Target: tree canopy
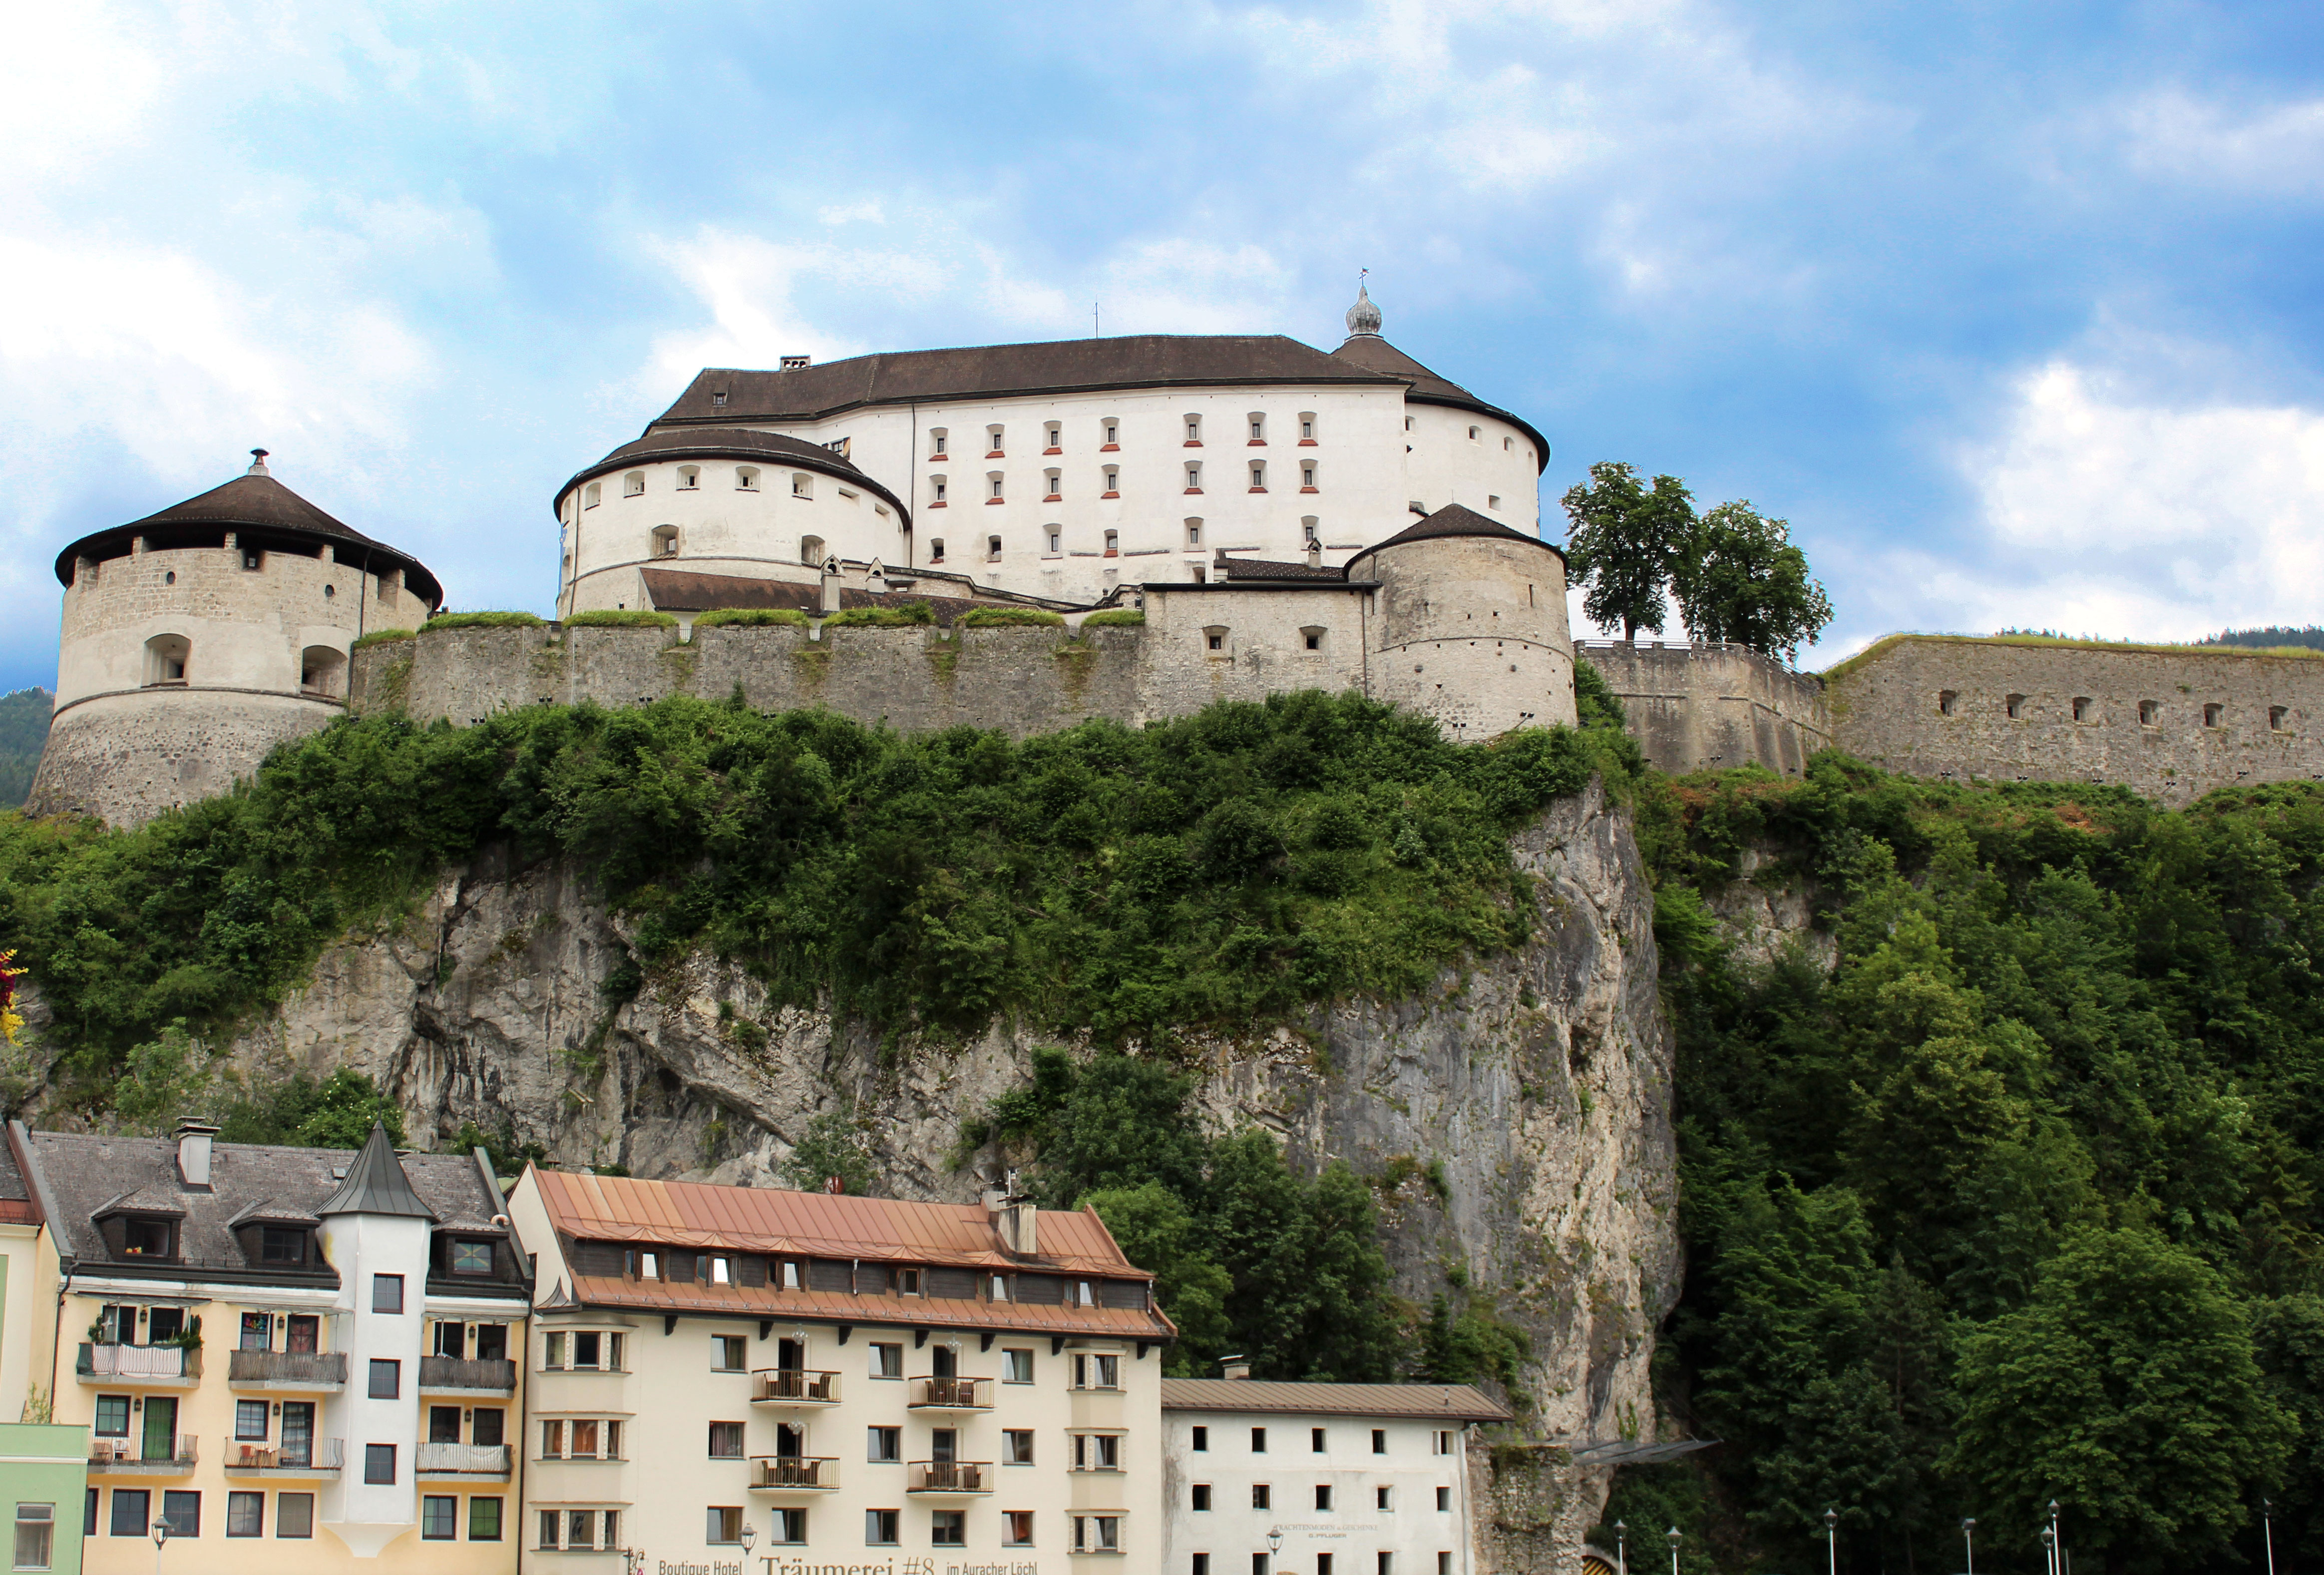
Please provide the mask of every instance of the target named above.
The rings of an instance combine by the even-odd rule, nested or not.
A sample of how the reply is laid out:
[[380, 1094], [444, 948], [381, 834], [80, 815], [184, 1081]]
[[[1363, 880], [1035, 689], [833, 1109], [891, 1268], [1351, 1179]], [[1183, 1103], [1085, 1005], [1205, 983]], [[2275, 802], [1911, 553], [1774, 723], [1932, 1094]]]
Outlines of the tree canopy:
[[1665, 591], [1695, 525], [1692, 498], [1683, 483], [1669, 475], [1655, 475], [1650, 487], [1642, 483], [1634, 466], [1619, 462], [1601, 462], [1591, 467], [1589, 484], [1572, 486], [1561, 500], [1570, 520], [1567, 557], [1569, 584], [1584, 587], [1583, 614], [1602, 630], [1619, 625], [1627, 640], [1640, 629], [1661, 633], [1669, 614]]
[[1720, 503], [1696, 520], [1673, 568], [1673, 587], [1690, 632], [1696, 640], [1730, 642], [1794, 662], [1799, 644], [1812, 642], [1832, 618], [1832, 608], [1821, 583], [1812, 577], [1804, 554], [1789, 540], [1787, 521], [1762, 517], [1747, 501]]

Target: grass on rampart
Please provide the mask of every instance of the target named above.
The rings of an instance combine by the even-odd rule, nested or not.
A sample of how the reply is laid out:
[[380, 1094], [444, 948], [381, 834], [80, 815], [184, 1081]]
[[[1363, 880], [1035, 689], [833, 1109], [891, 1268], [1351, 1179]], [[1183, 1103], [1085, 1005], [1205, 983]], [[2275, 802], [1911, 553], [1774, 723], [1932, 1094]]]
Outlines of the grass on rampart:
[[222, 1033], [305, 982], [321, 949], [353, 928], [397, 916], [450, 865], [501, 843], [517, 861], [568, 857], [632, 925], [643, 969], [703, 947], [748, 966], [782, 1003], [822, 1001], [894, 1032], [971, 1033], [998, 1013], [1106, 1042], [1164, 1043], [1194, 1028], [1250, 1033], [1335, 996], [1410, 997], [1462, 956], [1515, 945], [1531, 922], [1527, 884], [1512, 870], [1506, 837], [1517, 824], [1603, 769], [1626, 782], [1638, 757], [1618, 732], [1533, 729], [1485, 746], [1447, 743], [1431, 723], [1356, 696], [1306, 692], [1134, 729], [1102, 720], [1020, 742], [968, 727], [907, 738], [820, 711], [761, 714], [741, 705], [675, 698], [636, 708], [532, 706], [458, 730], [387, 715], [355, 718], [277, 749], [249, 784], [122, 833], [72, 819], [0, 816], [0, 946], [16, 946], [40, 983], [78, 1087], [94, 1099], [128, 1049], [181, 1018], [199, 1035]]
[[824, 628], [933, 626], [937, 621], [932, 604], [923, 601], [912, 601], [888, 607], [847, 609], [833, 614], [822, 621]]
[[2034, 634], [1983, 635], [1904, 633], [1886, 636], [1823, 671], [1821, 676], [1829, 686], [1904, 641], [2000, 646], [2068, 648], [2097, 651], [2236, 659], [2255, 657], [2324, 659], [2324, 649], [2293, 646], [2260, 648], [2236, 646], [2097, 640]]
[[971, 628], [1040, 627], [1063, 627], [1065, 622], [1061, 614], [1045, 610], [1024, 608], [987, 608], [972, 609], [958, 620], [959, 626]]
[[1142, 627], [1146, 621], [1145, 612], [1138, 609], [1110, 609], [1093, 613], [1084, 618], [1081, 625], [1083, 629], [1107, 627]]
[[383, 629], [367, 632], [352, 643], [351, 651], [364, 649], [376, 645], [416, 639], [415, 631], [406, 629]]
[[476, 611], [437, 613], [423, 624], [423, 631], [474, 628], [521, 627], [546, 627], [546, 621], [530, 612], [517, 611]]
[[679, 621], [670, 613], [650, 610], [599, 609], [576, 613], [563, 620], [565, 627], [611, 627], [677, 629]]
[[694, 620], [694, 627], [761, 627], [773, 626], [807, 627], [811, 621], [804, 611], [787, 608], [761, 608], [757, 609], [717, 609], [704, 612]]

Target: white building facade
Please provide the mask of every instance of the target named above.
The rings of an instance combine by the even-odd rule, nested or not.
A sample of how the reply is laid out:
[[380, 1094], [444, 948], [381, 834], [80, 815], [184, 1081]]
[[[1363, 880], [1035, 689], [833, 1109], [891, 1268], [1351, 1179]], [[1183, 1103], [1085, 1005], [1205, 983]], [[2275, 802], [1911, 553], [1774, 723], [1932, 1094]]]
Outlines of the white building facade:
[[1531, 536], [1539, 529], [1537, 485], [1548, 445], [1530, 425], [1432, 373], [1380, 337], [1379, 310], [1364, 297], [1348, 313], [1349, 340], [1329, 355], [1286, 337], [1148, 336], [873, 355], [817, 366], [792, 357], [778, 371], [706, 369], [641, 438], [576, 474], [555, 500], [563, 537], [561, 611], [644, 605], [643, 566], [802, 578], [825, 557], [964, 576], [979, 587], [1084, 606], [1144, 580], [1199, 580], [1216, 551], [1297, 561], [1314, 540], [1333, 566], [1444, 505], [1458, 504]]
[[1161, 1388], [1167, 1575], [1475, 1575], [1474, 1517], [1465, 1460], [1472, 1429], [1509, 1420], [1508, 1410], [1466, 1386], [1280, 1383], [1231, 1379], [1164, 1379]]
[[626, 1550], [654, 1569], [783, 1574], [800, 1568], [883, 1575], [1159, 1575], [1162, 1541], [1157, 1414], [1161, 1349], [1176, 1331], [1152, 1302], [1150, 1277], [1128, 1264], [1094, 1213], [1041, 1212], [1028, 1204], [944, 1205], [530, 1170], [510, 1194], [511, 1212], [539, 1275], [526, 1439], [523, 1570], [593, 1568], [575, 1556]]

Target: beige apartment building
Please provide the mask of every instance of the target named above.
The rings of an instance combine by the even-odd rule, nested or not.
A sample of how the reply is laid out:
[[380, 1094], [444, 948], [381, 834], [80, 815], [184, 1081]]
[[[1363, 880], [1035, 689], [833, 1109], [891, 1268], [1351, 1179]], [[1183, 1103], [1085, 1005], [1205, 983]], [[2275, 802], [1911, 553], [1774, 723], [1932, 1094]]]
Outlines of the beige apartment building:
[[1021, 1199], [947, 1205], [530, 1170], [510, 1193], [509, 1211], [536, 1273], [523, 1476], [522, 1570], [619, 1569], [589, 1561], [614, 1551], [645, 1571], [773, 1575], [1161, 1575], [1160, 1351], [1176, 1330], [1153, 1301], [1151, 1276], [1130, 1265], [1094, 1211], [1042, 1211]]
[[483, 1155], [398, 1155], [380, 1128], [360, 1152], [217, 1143], [214, 1127], [187, 1122], [171, 1140], [7, 1128], [9, 1154], [44, 1223], [33, 1263], [40, 1327], [23, 1331], [32, 1385], [52, 1395], [55, 1422], [86, 1430], [88, 1452], [83, 1502], [57, 1507], [56, 1540], [74, 1542], [90, 1575], [235, 1570], [243, 1575], [365, 1570], [500, 1575], [517, 1565], [512, 1443], [525, 1402], [521, 1368], [529, 1304], [524, 1264], [507, 1229], [504, 1201]]

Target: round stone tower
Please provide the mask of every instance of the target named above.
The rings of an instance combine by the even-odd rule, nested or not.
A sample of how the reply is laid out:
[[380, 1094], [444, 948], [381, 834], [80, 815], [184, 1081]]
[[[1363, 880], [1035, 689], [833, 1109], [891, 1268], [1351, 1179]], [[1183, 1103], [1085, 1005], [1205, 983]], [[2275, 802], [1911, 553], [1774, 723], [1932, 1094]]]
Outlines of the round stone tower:
[[1486, 740], [1515, 727], [1575, 723], [1573, 656], [1568, 624], [1564, 555], [1553, 545], [1455, 504], [1434, 512], [1348, 562], [1348, 579], [1378, 584], [1366, 627], [1370, 694], [1438, 720], [1449, 738]]
[[63, 549], [55, 567], [65, 588], [55, 716], [27, 806], [31, 813], [86, 812], [120, 826], [138, 824], [164, 809], [217, 794], [251, 772], [277, 742], [320, 728], [345, 710], [350, 648], [366, 631], [418, 627], [442, 602], [437, 579], [415, 559], [353, 530], [272, 478], [259, 448], [246, 474], [150, 517], [88, 535]]

